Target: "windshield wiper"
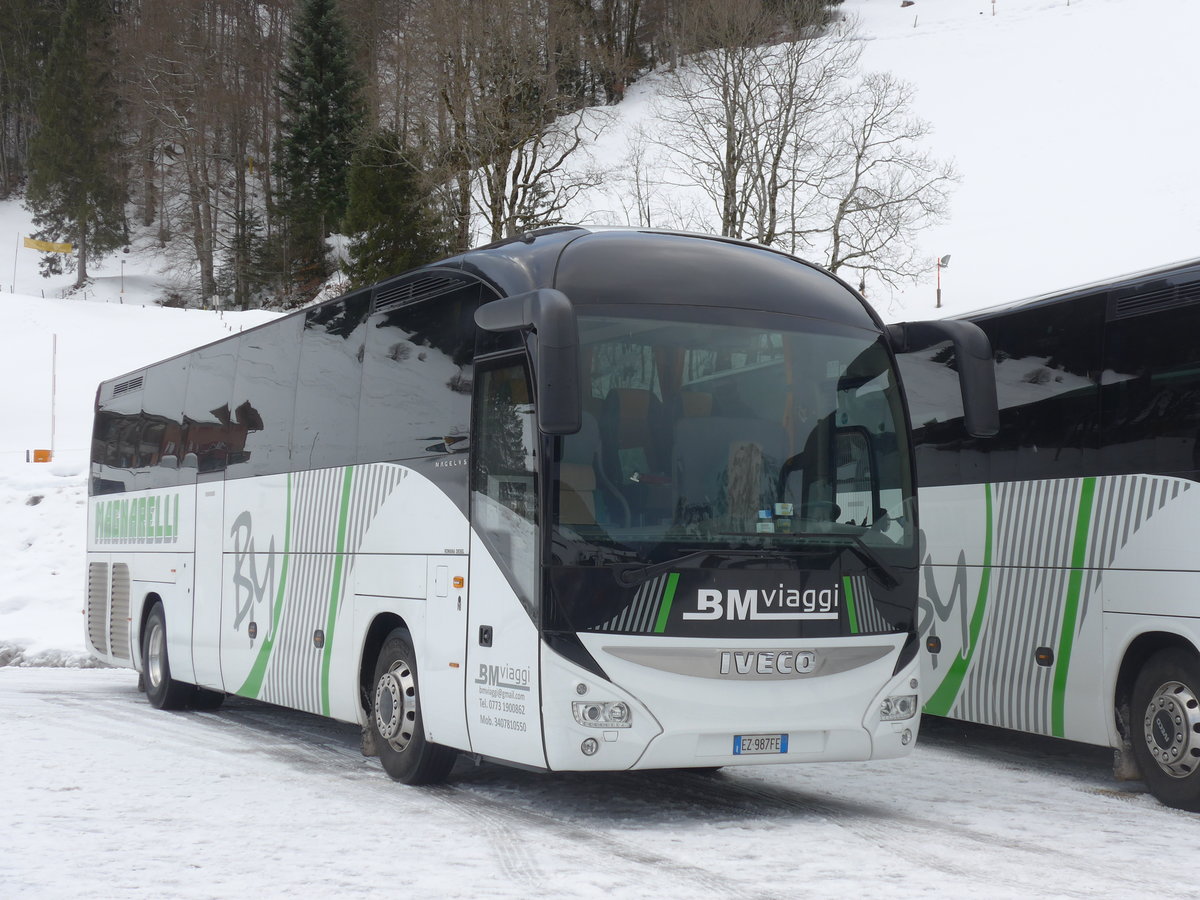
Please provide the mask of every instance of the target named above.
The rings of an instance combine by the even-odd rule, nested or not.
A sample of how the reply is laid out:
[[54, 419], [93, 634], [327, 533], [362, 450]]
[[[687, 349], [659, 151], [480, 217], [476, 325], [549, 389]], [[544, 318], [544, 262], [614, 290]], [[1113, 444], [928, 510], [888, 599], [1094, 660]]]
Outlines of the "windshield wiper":
[[857, 535], [842, 533], [813, 533], [801, 532], [794, 535], [799, 538], [834, 546], [852, 553], [880, 578], [885, 588], [890, 590], [898, 586], [899, 582], [890, 569], [882, 560], [876, 552]]
[[623, 586], [631, 587], [641, 584], [661, 573], [695, 560], [713, 557], [722, 558], [759, 558], [768, 559], [791, 554], [786, 550], [709, 548], [691, 551], [668, 560], [650, 564], [634, 564], [615, 567], [613, 571], [615, 579]]

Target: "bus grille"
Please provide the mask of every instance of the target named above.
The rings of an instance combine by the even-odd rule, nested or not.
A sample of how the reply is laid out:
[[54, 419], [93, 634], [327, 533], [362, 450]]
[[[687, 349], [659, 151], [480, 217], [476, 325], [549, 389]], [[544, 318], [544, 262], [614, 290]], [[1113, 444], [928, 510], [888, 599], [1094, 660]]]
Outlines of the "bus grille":
[[1161, 289], [1146, 291], [1131, 289], [1115, 292], [1109, 302], [1109, 319], [1114, 320], [1149, 314], [1165, 310], [1200, 302], [1200, 283], [1194, 282], [1189, 284], [1169, 286]]
[[131, 659], [130, 646], [129, 608], [130, 592], [130, 579], [128, 565], [121, 563], [115, 563], [112, 568], [111, 591], [111, 605], [109, 613], [109, 633], [112, 656], [127, 661]]
[[88, 573], [87, 604], [86, 610], [88, 639], [94, 650], [101, 655], [108, 655], [107, 627], [108, 623], [108, 590], [109, 584], [107, 563], [90, 563]]

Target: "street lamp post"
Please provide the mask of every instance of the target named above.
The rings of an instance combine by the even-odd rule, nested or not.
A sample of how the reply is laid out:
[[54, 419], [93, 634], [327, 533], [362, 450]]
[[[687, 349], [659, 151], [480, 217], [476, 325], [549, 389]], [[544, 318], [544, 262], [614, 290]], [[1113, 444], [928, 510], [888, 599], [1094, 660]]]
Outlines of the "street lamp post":
[[121, 258], [120, 263], [120, 293], [123, 297], [124, 291], [124, 276], [125, 260]]
[[938, 258], [936, 263], [937, 275], [936, 308], [941, 308], [941, 302], [942, 294], [940, 280], [940, 273], [942, 268], [948, 267], [950, 259], [950, 253]]

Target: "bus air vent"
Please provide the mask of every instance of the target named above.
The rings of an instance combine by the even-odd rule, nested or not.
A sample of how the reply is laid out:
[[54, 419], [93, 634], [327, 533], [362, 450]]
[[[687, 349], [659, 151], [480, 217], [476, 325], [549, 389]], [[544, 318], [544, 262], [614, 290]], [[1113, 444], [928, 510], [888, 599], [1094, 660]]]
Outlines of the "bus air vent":
[[111, 651], [112, 656], [124, 660], [131, 660], [129, 618], [130, 578], [128, 565], [121, 563], [115, 563], [112, 568], [111, 589], [111, 600], [109, 622], [109, 631]]
[[458, 278], [433, 275], [424, 275], [419, 277], [402, 279], [390, 284], [386, 283], [377, 288], [374, 297], [372, 312], [379, 312], [430, 299], [462, 289], [465, 283]]
[[1200, 281], [1145, 291], [1129, 290], [1114, 292], [1110, 301], [1109, 320], [1115, 320], [1149, 314], [1200, 302]]
[[108, 655], [107, 627], [108, 623], [108, 598], [107, 594], [109, 585], [108, 566], [104, 563], [90, 563], [88, 573], [87, 604], [86, 610], [88, 639], [95, 651], [102, 655]]
[[143, 386], [144, 376], [140, 375], [118, 383], [113, 386], [112, 395], [114, 397], [141, 390]]

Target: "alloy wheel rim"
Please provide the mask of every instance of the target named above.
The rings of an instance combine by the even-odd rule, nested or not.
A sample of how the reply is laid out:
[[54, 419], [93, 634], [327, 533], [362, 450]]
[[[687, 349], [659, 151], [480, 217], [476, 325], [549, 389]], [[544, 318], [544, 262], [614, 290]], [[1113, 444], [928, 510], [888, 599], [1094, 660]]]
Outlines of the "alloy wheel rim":
[[164, 633], [160, 624], [157, 620], [152, 623], [148, 642], [148, 656], [146, 668], [151, 687], [156, 688], [162, 683], [164, 675], [164, 664], [165, 646]]
[[1178, 681], [1168, 681], [1161, 685], [1151, 698], [1144, 715], [1144, 739], [1150, 755], [1164, 772], [1174, 778], [1188, 778], [1200, 765], [1200, 701], [1190, 687]]
[[407, 662], [400, 660], [392, 664], [388, 671], [381, 676], [376, 686], [374, 715], [376, 727], [380, 735], [395, 750], [404, 751], [411, 743], [416, 723], [416, 706], [417, 700], [415, 679], [412, 669]]

